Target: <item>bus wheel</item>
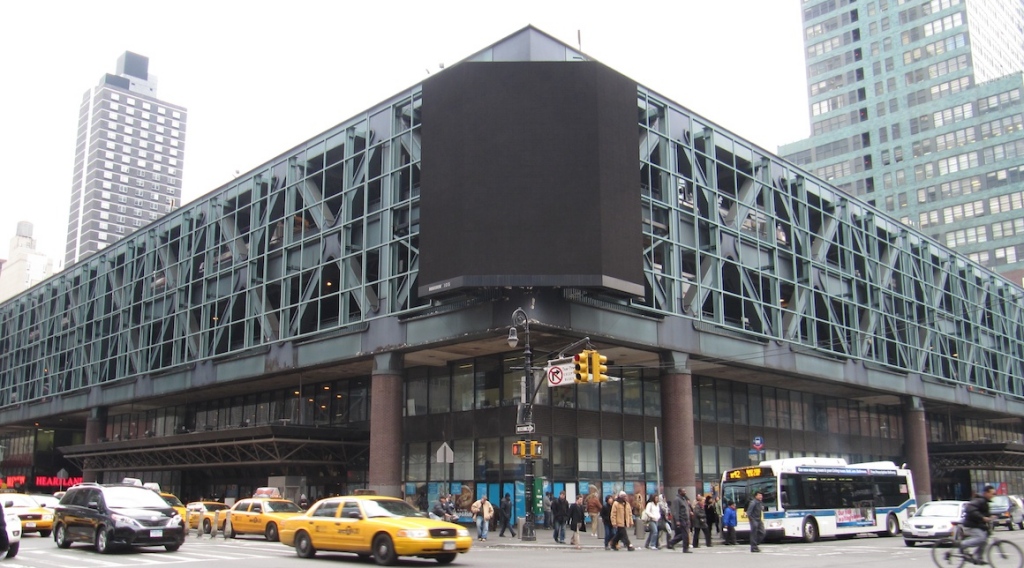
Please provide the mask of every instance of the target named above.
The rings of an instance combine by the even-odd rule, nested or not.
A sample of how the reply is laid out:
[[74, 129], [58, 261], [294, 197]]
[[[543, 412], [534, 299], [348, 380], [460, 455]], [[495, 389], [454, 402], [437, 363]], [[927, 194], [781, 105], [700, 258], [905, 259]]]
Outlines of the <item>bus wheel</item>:
[[901, 532], [898, 519], [895, 515], [890, 514], [887, 518], [886, 525], [886, 531], [881, 535], [889, 537], [894, 537], [900, 534]]
[[803, 523], [802, 530], [802, 538], [803, 542], [810, 543], [814, 542], [818, 540], [818, 528], [816, 522], [813, 518], [806, 518]]

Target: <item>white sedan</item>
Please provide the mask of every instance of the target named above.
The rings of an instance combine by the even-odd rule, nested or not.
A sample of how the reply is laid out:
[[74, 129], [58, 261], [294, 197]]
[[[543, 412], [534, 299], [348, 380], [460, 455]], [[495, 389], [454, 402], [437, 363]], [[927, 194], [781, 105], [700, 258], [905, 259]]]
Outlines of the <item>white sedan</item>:
[[938, 544], [951, 542], [955, 531], [962, 530], [953, 523], [963, 521], [967, 501], [948, 500], [950, 501], [933, 501], [926, 503], [919, 508], [914, 516], [909, 518], [903, 528], [902, 533], [906, 546], [913, 546], [919, 542]]

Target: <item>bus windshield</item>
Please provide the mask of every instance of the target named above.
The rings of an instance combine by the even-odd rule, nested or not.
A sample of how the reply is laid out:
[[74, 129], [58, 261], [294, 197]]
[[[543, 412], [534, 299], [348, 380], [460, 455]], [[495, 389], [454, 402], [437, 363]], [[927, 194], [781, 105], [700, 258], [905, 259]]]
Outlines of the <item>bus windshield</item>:
[[777, 481], [775, 477], [764, 476], [739, 480], [730, 480], [723, 483], [721, 488], [724, 503], [734, 502], [738, 509], [744, 509], [757, 492], [762, 492], [765, 510], [774, 510], [778, 509], [777, 498]]

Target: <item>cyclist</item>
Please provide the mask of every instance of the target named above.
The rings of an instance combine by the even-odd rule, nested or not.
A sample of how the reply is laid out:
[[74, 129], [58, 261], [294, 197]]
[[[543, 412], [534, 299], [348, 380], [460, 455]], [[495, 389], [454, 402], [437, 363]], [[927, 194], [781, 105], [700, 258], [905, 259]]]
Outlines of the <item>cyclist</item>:
[[[963, 524], [966, 537], [959, 546], [969, 560], [975, 564], [984, 564], [984, 554], [989, 535], [989, 523], [995, 519], [990, 514], [989, 503], [995, 494], [995, 488], [990, 485], [986, 485], [982, 494], [977, 496], [968, 503]], [[972, 558], [967, 551], [972, 547], [977, 547], [976, 553]]]

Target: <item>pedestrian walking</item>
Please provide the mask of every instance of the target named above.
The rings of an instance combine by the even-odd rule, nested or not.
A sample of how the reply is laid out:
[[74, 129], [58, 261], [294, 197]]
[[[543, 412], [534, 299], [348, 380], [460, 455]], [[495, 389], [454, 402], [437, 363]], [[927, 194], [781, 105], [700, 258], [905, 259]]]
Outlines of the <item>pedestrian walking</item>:
[[658, 497], [655, 493], [647, 497], [647, 502], [641, 515], [641, 519], [645, 524], [645, 530], [648, 534], [644, 546], [649, 549], [656, 550], [659, 548], [658, 543], [658, 536], [659, 534], [658, 525], [661, 519], [661, 510], [658, 504]]
[[504, 533], [507, 528], [510, 532], [512, 537], [516, 537], [515, 527], [509, 524], [512, 519], [512, 502], [509, 493], [505, 493], [503, 498], [500, 503], [499, 508], [499, 519], [501, 528], [499, 533], [499, 537], [505, 537]]
[[698, 548], [700, 544], [700, 537], [702, 533], [706, 534], [710, 544], [710, 533], [708, 527], [706, 512], [702, 499], [696, 499], [693, 504], [693, 517], [692, 534], [693, 532], [692, 544], [693, 548]]
[[665, 540], [666, 544], [671, 541], [674, 534], [671, 521], [670, 523], [671, 514], [668, 502], [663, 496], [659, 495], [658, 498], [658, 504], [661, 516], [657, 524], [658, 528], [658, 537], [654, 543], [660, 547], [659, 542], [661, 534], [665, 534]]
[[[718, 498], [708, 494], [705, 498], [706, 503], [705, 506], [706, 514], [708, 521], [709, 531], [709, 535], [713, 533], [711, 529], [717, 529], [713, 532], [721, 533], [720, 520], [722, 512], [720, 507]], [[710, 545], [710, 535], [709, 537], [709, 547]]]
[[478, 541], [486, 541], [490, 523], [494, 515], [494, 508], [488, 500], [487, 494], [483, 496], [471, 505], [471, 511], [473, 519], [477, 526], [478, 530]]
[[628, 533], [628, 529], [634, 525], [632, 510], [631, 506], [627, 499], [627, 495], [625, 491], [620, 491], [618, 497], [612, 504], [610, 516], [612, 526], [615, 531], [615, 535], [610, 544], [612, 550], [618, 550], [619, 543], [624, 543], [629, 551], [635, 550], [629, 539]]
[[604, 546], [605, 550], [610, 550], [610, 543], [614, 535], [614, 531], [610, 519], [612, 505], [614, 500], [612, 496], [609, 495], [605, 497], [605, 502], [601, 509], [600, 514], [601, 519], [604, 526]]
[[566, 499], [565, 492], [561, 491], [557, 500], [552, 503], [553, 531], [553, 537], [556, 543], [565, 544], [565, 528], [568, 521], [568, 512], [569, 504]]
[[762, 492], [756, 492], [754, 498], [747, 504], [746, 513], [750, 526], [750, 550], [754, 553], [760, 552], [759, 544], [762, 542], [765, 535], [765, 529], [763, 521], [763, 515], [764, 509]]
[[671, 507], [671, 512], [675, 529], [675, 534], [666, 547], [673, 549], [674, 545], [681, 542], [683, 547], [682, 552], [687, 553], [691, 552], [689, 548], [689, 531], [691, 524], [691, 507], [687, 496], [684, 490], [680, 488], [677, 492], [677, 496], [673, 499]]
[[734, 501], [729, 501], [724, 511], [721, 522], [724, 535], [725, 545], [736, 545], [736, 530], [737, 520], [736, 505]]
[[568, 513], [568, 522], [572, 535], [570, 540], [571, 544], [575, 546], [576, 549], [580, 549], [580, 532], [586, 530], [585, 521], [586, 510], [584, 504], [584, 498], [582, 494], [578, 494], [575, 502], [569, 506]]
[[602, 502], [596, 485], [591, 484], [589, 487], [589, 492], [585, 500], [585, 507], [591, 523], [591, 536], [598, 537], [598, 527], [600, 523], [599, 518], [602, 507]]

